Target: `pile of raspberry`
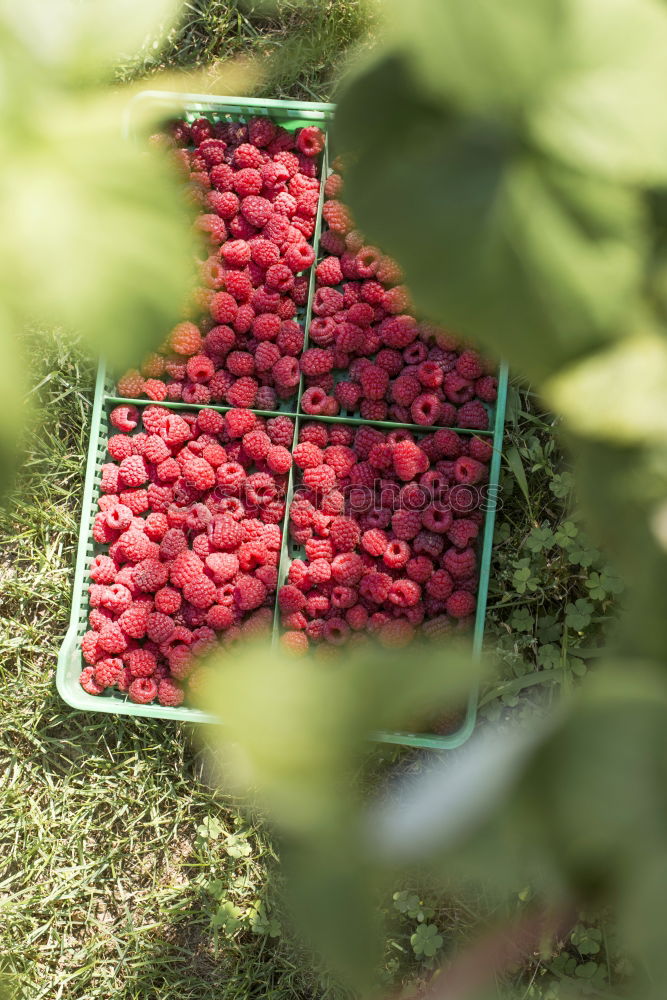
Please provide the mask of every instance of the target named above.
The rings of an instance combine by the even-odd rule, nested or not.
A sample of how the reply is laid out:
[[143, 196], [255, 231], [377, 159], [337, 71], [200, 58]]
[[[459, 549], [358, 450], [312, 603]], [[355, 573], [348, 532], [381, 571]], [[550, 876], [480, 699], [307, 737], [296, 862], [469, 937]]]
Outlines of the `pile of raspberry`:
[[316, 287], [308, 336], [309, 346], [302, 354], [301, 365], [306, 387], [301, 399], [302, 413], [313, 415], [360, 414], [363, 419], [420, 425], [488, 429], [488, 415], [484, 405], [496, 400], [497, 384], [486, 363], [473, 350], [462, 348], [457, 339], [442, 329], [417, 321], [398, 264], [375, 247], [367, 244], [342, 200], [343, 180], [340, 172], [333, 172], [325, 182], [323, 217], [326, 227], [320, 239], [320, 260], [316, 268]]
[[200, 213], [193, 224], [205, 248], [196, 263], [199, 284], [193, 292], [184, 320], [172, 330], [158, 353], [148, 355], [139, 368], [128, 371], [118, 381], [119, 396], [185, 402], [200, 405], [212, 403], [274, 411], [279, 401], [295, 395], [300, 379], [299, 359], [305, 336], [296, 314], [307, 304], [310, 269], [316, 259], [312, 244], [320, 192], [319, 161], [325, 142], [324, 132], [312, 125], [290, 132], [266, 118], [253, 118], [246, 124], [231, 121], [213, 122], [201, 117], [190, 124], [182, 120], [172, 123], [169, 133], [171, 152], [188, 183], [188, 196]]
[[115, 432], [108, 439], [109, 461], [102, 466], [99, 510], [94, 519], [93, 538], [102, 551], [90, 565], [89, 626], [80, 643], [86, 664], [79, 681], [86, 692], [97, 696], [114, 687], [139, 704], [179, 705], [185, 697], [184, 682], [191, 686], [202, 676], [197, 661], [220, 641], [228, 648], [246, 636], [270, 633], [281, 545], [281, 524], [285, 510], [285, 488], [292, 461], [293, 421], [283, 415], [266, 420], [246, 409], [233, 409], [224, 415], [211, 409], [176, 413], [154, 404], [140, 410], [130, 404], [116, 407], [109, 416]]
[[404, 646], [419, 634], [436, 638], [454, 629], [468, 628], [476, 606], [477, 577], [476, 540], [483, 523], [484, 488], [493, 447], [489, 440], [443, 428], [417, 438], [406, 428], [386, 433], [372, 426], [359, 427], [311, 421], [304, 424], [292, 456], [301, 476], [289, 511], [289, 531], [293, 544], [303, 547], [305, 557], [292, 560], [286, 584], [277, 592], [285, 646], [296, 652], [305, 652], [314, 643], [325, 656], [332, 646], [364, 641], [370, 632], [385, 646]]

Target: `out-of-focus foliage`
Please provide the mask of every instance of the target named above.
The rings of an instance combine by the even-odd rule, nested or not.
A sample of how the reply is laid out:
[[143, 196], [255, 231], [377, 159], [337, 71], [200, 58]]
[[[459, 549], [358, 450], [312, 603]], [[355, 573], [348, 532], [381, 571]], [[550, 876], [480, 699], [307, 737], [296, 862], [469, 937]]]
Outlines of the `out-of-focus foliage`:
[[[601, 944], [592, 922], [572, 916], [578, 907], [609, 907], [617, 930], [614, 948], [633, 957], [627, 996], [658, 999], [665, 981], [667, 649], [663, 596], [667, 589], [667, 506], [664, 187], [667, 183], [667, 114], [664, 105], [667, 10], [655, 0], [537, 0], [501, 5], [482, 0], [388, 2], [385, 42], [350, 75], [341, 93], [333, 145], [349, 158], [345, 194], [366, 237], [398, 257], [419, 308], [529, 375], [563, 413], [579, 495], [589, 515], [588, 526], [544, 503], [520, 550], [507, 558], [517, 605], [514, 626], [539, 668], [570, 670], [554, 717], [542, 713], [517, 734], [505, 727], [384, 794], [384, 806], [365, 810], [352, 791], [361, 764], [316, 754], [307, 770], [316, 792], [304, 796], [327, 821], [295, 835], [291, 822], [304, 806], [278, 807], [304, 764], [278, 770], [269, 755], [253, 755], [257, 737], [235, 727], [236, 740], [255, 765], [240, 772], [254, 783], [287, 839], [292, 888], [309, 928], [327, 927], [318, 947], [360, 986], [367, 988], [374, 968], [374, 950], [365, 944], [366, 962], [349, 939], [350, 916], [331, 884], [355, 886], [362, 915], [387, 874], [418, 866], [436, 882], [481, 883], [501, 910], [527, 886], [536, 921], [552, 912], [582, 961], [557, 969], [562, 986], [552, 997], [624, 995], [595, 960]], [[297, 748], [312, 729], [312, 702], [302, 696], [255, 700], [254, 730], [265, 733], [277, 709], [287, 744]], [[597, 619], [608, 618], [622, 588], [617, 573], [628, 583], [612, 647], [594, 641], [597, 667], [586, 675], [586, 656], [575, 653]], [[472, 997], [487, 989], [462, 959], [430, 984], [430, 997]], [[562, 612], [540, 613], [554, 596], [543, 592], [544, 567], [560, 563]], [[374, 700], [384, 689], [372, 653], [364, 664], [377, 684], [356, 689], [370, 727]], [[410, 946], [424, 954], [440, 949], [438, 926], [425, 917]], [[525, 448], [512, 444], [507, 464], [530, 505]], [[325, 730], [333, 740], [333, 720], [344, 718], [349, 692], [329, 690]], [[572, 483], [565, 472], [553, 476], [554, 503], [567, 497]], [[491, 979], [498, 968], [498, 950], [479, 955]], [[404, 668], [414, 678], [422, 661], [406, 657]], [[538, 996], [533, 982], [512, 996]], [[337, 812], [342, 787], [347, 793], [348, 811]], [[600, 556], [600, 541], [616, 567], [613, 571]], [[416, 913], [421, 899], [400, 902]]]
[[[347, 658], [333, 669], [306, 657], [299, 660], [262, 646], [224, 660], [204, 703], [224, 720], [218, 736], [225, 778], [243, 791], [253, 787], [285, 835], [280, 854], [287, 878], [287, 892], [300, 925], [312, 943], [352, 985], [370, 991], [380, 959], [381, 940], [377, 892], [391, 885], [392, 872], [376, 861], [377, 850], [367, 842], [359, 778], [368, 752], [368, 732], [383, 730], [412, 731], [444, 710], [464, 701], [476, 677], [467, 648], [450, 647], [447, 671], [443, 671], [441, 649], [433, 645], [411, 651], [409, 668], [405, 649], [390, 651], [370, 647]], [[432, 939], [423, 948], [432, 948]]]
[[122, 136], [121, 111], [126, 98], [98, 86], [111, 77], [116, 60], [142, 45], [147, 31], [171, 20], [178, 6], [175, 0], [150, 0], [139, 5], [109, 0], [86, 3], [62, 0], [16, 4], [8, 0], [0, 5], [0, 34], [3, 68], [0, 98], [4, 125], [0, 139], [0, 211], [4, 222], [0, 240], [1, 352], [3, 361], [0, 379], [0, 477], [6, 479], [22, 417], [22, 364], [19, 343], [22, 328], [33, 319], [74, 329], [95, 353], [104, 353], [112, 363], [124, 364], [161, 339], [181, 312], [189, 278], [189, 228], [175, 181], [165, 164]]

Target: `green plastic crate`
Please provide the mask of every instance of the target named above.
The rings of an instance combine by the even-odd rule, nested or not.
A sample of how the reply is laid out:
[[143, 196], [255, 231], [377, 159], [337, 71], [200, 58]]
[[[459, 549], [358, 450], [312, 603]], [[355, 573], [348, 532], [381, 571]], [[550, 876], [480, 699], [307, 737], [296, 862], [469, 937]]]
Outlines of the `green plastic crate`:
[[[56, 679], [58, 691], [66, 703], [78, 710], [167, 719], [184, 722], [217, 722], [217, 718], [195, 708], [135, 704], [118, 692], [110, 691], [101, 696], [91, 696], [81, 688], [78, 680], [82, 667], [80, 640], [87, 628], [88, 606], [88, 569], [91, 558], [105, 549], [92, 540], [92, 526], [97, 507], [101, 465], [105, 462], [109, 411], [120, 402], [149, 405], [150, 399], [122, 400], [113, 394], [113, 384], [102, 361], [99, 365], [94, 398], [69, 629], [60, 649]], [[228, 116], [236, 120], [257, 115], [270, 116], [285, 127], [294, 128], [307, 123], [318, 123], [323, 129], [333, 116], [334, 105], [299, 102], [216, 97], [146, 91], [136, 96], [128, 108], [126, 131], [131, 135], [133, 114], [143, 102], [156, 109], [193, 118], [204, 115], [214, 118]], [[490, 409], [490, 431], [465, 431], [454, 428], [460, 433], [474, 433], [492, 438], [494, 450], [490, 465], [489, 495], [480, 546], [480, 570], [473, 638], [474, 653], [478, 657], [482, 650], [501, 457], [508, 375], [506, 366], [500, 365], [497, 402]], [[400, 732], [372, 733], [375, 740], [408, 746], [451, 750], [469, 739], [475, 725], [478, 692], [472, 688], [461, 727], [446, 735], [413, 734]], [[301, 419], [358, 425], [365, 424], [387, 429], [407, 428], [418, 434], [428, 431], [423, 427], [386, 421], [367, 421], [354, 414], [317, 418], [299, 414], [302, 383], [293, 400], [281, 405], [280, 411], [255, 411], [264, 415], [290, 415], [295, 421], [295, 441]], [[279, 584], [285, 579], [291, 559], [299, 555], [284, 529], [279, 569]], [[314, 289], [314, 271], [312, 267], [307, 308], [301, 318], [308, 330]], [[322, 193], [313, 238], [317, 250], [321, 226]], [[199, 410], [196, 404], [163, 403], [169, 409]], [[294, 487], [293, 476], [290, 472], [284, 528]], [[276, 606], [272, 639], [275, 644], [279, 633], [279, 614]], [[326, 148], [322, 169], [324, 177], [329, 169]], [[212, 405], [212, 409], [225, 413], [230, 407]]]

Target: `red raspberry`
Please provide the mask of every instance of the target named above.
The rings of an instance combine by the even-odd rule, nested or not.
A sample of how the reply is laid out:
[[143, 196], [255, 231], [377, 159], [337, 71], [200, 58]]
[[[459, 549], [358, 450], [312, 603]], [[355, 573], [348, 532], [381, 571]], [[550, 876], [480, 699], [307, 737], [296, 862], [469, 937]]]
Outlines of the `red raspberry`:
[[457, 419], [458, 426], [463, 428], [483, 430], [487, 429], [489, 425], [488, 415], [482, 403], [476, 400], [466, 402], [458, 408]]
[[132, 455], [122, 460], [119, 467], [119, 477], [122, 482], [128, 486], [133, 487], [137, 487], [141, 486], [147, 481], [148, 473], [144, 458], [138, 455]]
[[94, 679], [97, 685], [104, 689], [115, 685], [122, 675], [124, 667], [122, 659], [117, 658], [108, 658], [99, 661], [94, 668]]
[[325, 134], [316, 126], [306, 126], [298, 131], [296, 135], [296, 146], [298, 150], [308, 157], [315, 157], [324, 149], [325, 143]]
[[329, 347], [334, 344], [337, 331], [336, 323], [332, 317], [315, 317], [311, 322], [309, 330], [309, 340], [313, 343], [321, 347]]
[[435, 432], [432, 439], [438, 458], [455, 459], [461, 454], [463, 447], [462, 440], [454, 431], [446, 429], [440, 429]]
[[118, 623], [124, 634], [134, 639], [141, 639], [145, 636], [150, 610], [150, 605], [143, 603], [143, 599], [137, 600], [119, 616]]
[[243, 541], [244, 535], [242, 526], [228, 514], [223, 513], [215, 516], [209, 526], [208, 531], [209, 539], [216, 549], [232, 550], [236, 549]]
[[416, 397], [410, 408], [411, 416], [414, 423], [428, 426], [437, 423], [441, 413], [441, 404], [438, 396], [433, 393], [426, 393]]
[[91, 565], [90, 574], [91, 579], [96, 583], [103, 584], [112, 584], [116, 575], [117, 569], [116, 565], [112, 559], [105, 555], [98, 555], [93, 560]]
[[267, 287], [276, 289], [282, 293], [288, 293], [294, 285], [294, 276], [292, 270], [284, 263], [278, 263], [270, 266], [267, 271], [265, 279]]
[[132, 676], [136, 678], [143, 678], [153, 676], [157, 665], [156, 655], [147, 649], [143, 648], [141, 649], [134, 649], [129, 652], [126, 659], [127, 665]]
[[388, 598], [393, 582], [391, 577], [386, 573], [371, 571], [362, 577], [359, 588], [361, 596], [367, 601], [377, 604], [383, 604]]
[[301, 407], [304, 413], [317, 415], [322, 414], [326, 415], [329, 411], [329, 406], [332, 399], [320, 388], [315, 386], [305, 390], [301, 398]]
[[488, 463], [493, 455], [493, 445], [490, 439], [483, 439], [479, 437], [472, 437], [469, 442], [468, 446], [468, 450], [470, 457], [475, 459], [480, 462]]
[[380, 643], [387, 648], [402, 648], [408, 645], [413, 641], [415, 634], [414, 626], [404, 618], [401, 618], [386, 622], [380, 625], [377, 631], [377, 636]]
[[111, 412], [109, 417], [111, 425], [117, 429], [125, 433], [129, 433], [137, 427], [139, 420], [139, 411], [137, 407], [129, 404], [122, 404], [114, 408]]
[[419, 583], [425, 583], [430, 577], [434, 570], [433, 564], [427, 556], [421, 555], [413, 557], [409, 560], [406, 566], [406, 571], [409, 578], [414, 580]]
[[107, 449], [111, 457], [117, 461], [119, 461], [133, 454], [133, 443], [132, 438], [126, 435], [119, 434], [110, 436], [107, 445]]
[[452, 524], [452, 513], [449, 507], [445, 507], [436, 503], [432, 503], [422, 512], [422, 522], [425, 528], [429, 531], [438, 534], [445, 534], [450, 528]]
[[319, 286], [335, 286], [339, 284], [344, 280], [339, 258], [334, 256], [330, 256], [323, 259], [316, 267], [316, 278]]
[[470, 548], [459, 550], [451, 547], [445, 554], [442, 561], [444, 567], [454, 579], [461, 580], [472, 576], [475, 571], [476, 565], [476, 557], [474, 551]]
[[304, 546], [307, 559], [311, 560], [320, 559], [325, 559], [331, 562], [333, 558], [333, 547], [328, 538], [316, 538], [314, 537], [306, 541]]
[[386, 370], [374, 364], [370, 364], [364, 367], [360, 377], [363, 392], [366, 397], [371, 400], [380, 400], [384, 397], [389, 385], [389, 377]]
[[392, 530], [397, 538], [406, 541], [416, 537], [421, 529], [421, 517], [417, 510], [398, 510], [392, 515], [391, 524]]
[[182, 394], [182, 398], [184, 402], [200, 405], [205, 404], [211, 401], [211, 392], [207, 386], [200, 383], [189, 382], [183, 387]]
[[281, 135], [282, 131], [272, 120], [266, 117], [256, 117], [250, 119], [247, 126], [249, 142], [260, 148], [264, 148], [277, 139]]
[[454, 470], [454, 474], [457, 482], [466, 485], [473, 485], [480, 482], [486, 478], [487, 474], [487, 467], [482, 463], [471, 457], [465, 455], [458, 458], [455, 463]]
[[265, 458], [271, 446], [271, 441], [268, 435], [263, 431], [258, 429], [247, 433], [242, 437], [243, 448], [247, 455], [255, 461], [257, 461]]
[[155, 610], [169, 616], [180, 608], [182, 601], [180, 592], [173, 587], [165, 586], [156, 592], [155, 597]]
[[280, 641], [285, 650], [294, 655], [305, 655], [308, 651], [309, 645], [307, 636], [301, 631], [286, 631], [280, 637]]
[[201, 575], [195, 579], [184, 584], [183, 589], [183, 595], [186, 600], [196, 608], [207, 609], [215, 603], [217, 595], [216, 587], [213, 581], [204, 575]]
[[241, 611], [251, 611], [261, 606], [265, 601], [267, 594], [267, 590], [264, 584], [258, 578], [247, 575], [239, 575], [236, 581], [234, 591], [234, 600]]
[[382, 558], [386, 565], [391, 569], [397, 569], [407, 565], [411, 552], [410, 548], [405, 541], [394, 539], [389, 542]]
[[269, 450], [266, 456], [266, 461], [268, 466], [271, 471], [277, 474], [286, 474], [292, 466], [292, 457], [288, 449], [279, 445], [273, 445]]
[[184, 480], [199, 490], [204, 490], [212, 488], [216, 482], [216, 474], [214, 469], [205, 459], [196, 457], [188, 458], [183, 462], [182, 471]]
[[279, 333], [281, 328], [281, 322], [279, 317], [274, 313], [261, 313], [253, 318], [252, 327], [252, 333], [255, 338], [260, 341], [270, 341], [275, 340]]
[[474, 392], [474, 387], [473, 383], [463, 377], [457, 372], [449, 372], [444, 376], [443, 383], [443, 390], [448, 400], [456, 405], [463, 404], [472, 399]]
[[215, 582], [219, 585], [226, 583], [233, 579], [239, 568], [239, 561], [236, 555], [230, 552], [215, 552], [206, 557], [206, 566], [213, 578]]
[[297, 587], [290, 583], [282, 586], [278, 592], [278, 602], [280, 609], [283, 613], [290, 614], [302, 610], [305, 604], [305, 597], [302, 591]]
[[317, 289], [313, 298], [313, 312], [318, 316], [333, 316], [343, 308], [343, 295], [333, 287], [323, 287]]
[[257, 424], [257, 418], [253, 412], [246, 408], [240, 408], [227, 412], [224, 417], [226, 430], [230, 438], [241, 438], [247, 433], [255, 428]]
[[145, 383], [142, 375], [135, 369], [130, 369], [117, 381], [117, 390], [119, 395], [130, 398], [138, 398], [142, 397]]
[[387, 547], [388, 541], [387, 535], [380, 529], [375, 528], [365, 531], [361, 537], [361, 545], [363, 549], [371, 555], [377, 557], [382, 556]]
[[99, 636], [98, 632], [92, 631], [88, 631], [83, 636], [81, 642], [81, 647], [83, 658], [88, 664], [93, 665], [103, 656], [103, 652], [99, 644]]
[[258, 383], [254, 378], [248, 377], [242, 377], [237, 379], [227, 392], [227, 401], [233, 406], [243, 408], [249, 408], [255, 403], [258, 387]]
[[212, 318], [219, 324], [233, 323], [237, 313], [238, 307], [236, 300], [227, 292], [218, 292], [212, 296], [209, 308]]
[[200, 351], [202, 346], [202, 339], [201, 334], [197, 326], [193, 323], [187, 321], [179, 324], [173, 328], [169, 335], [167, 343], [170, 350], [177, 354], [184, 356], [194, 355]]
[[165, 677], [158, 682], [158, 688], [157, 695], [159, 703], [165, 706], [170, 706], [174, 707], [180, 705], [184, 699], [184, 693], [181, 687], [170, 677]]
[[226, 355], [234, 345], [236, 339], [234, 331], [228, 325], [219, 325], [212, 328], [207, 334], [205, 340], [205, 348], [210, 355]]
[[189, 359], [186, 368], [188, 377], [192, 382], [204, 383], [210, 380], [215, 371], [215, 367], [211, 359], [204, 355], [195, 355]]
[[474, 521], [466, 518], [462, 518], [454, 521], [448, 533], [448, 538], [455, 547], [463, 549], [467, 548], [477, 537], [479, 533], [479, 525]]
[[397, 476], [404, 481], [412, 480], [420, 473], [425, 472], [429, 464], [427, 456], [413, 441], [404, 440], [395, 444], [393, 455], [394, 469]]
[[330, 372], [333, 366], [333, 352], [316, 347], [314, 348], [309, 348], [303, 353], [300, 364], [302, 371], [309, 376], [318, 376]]
[[353, 227], [353, 221], [349, 211], [343, 203], [332, 198], [324, 203], [322, 213], [323, 217], [330, 229], [337, 233], [344, 234], [348, 233]]
[[433, 597], [440, 600], [446, 600], [455, 588], [450, 574], [444, 569], [438, 569], [430, 578], [426, 584], [427, 592]]
[[378, 401], [362, 399], [359, 409], [360, 415], [363, 419], [374, 421], [383, 421], [387, 419], [388, 411], [388, 407], [386, 403], [382, 401]]
[[119, 582], [113, 584], [107, 589], [102, 603], [107, 608], [113, 612], [119, 614], [126, 610], [132, 603], [132, 595], [129, 589]]
[[248, 168], [259, 168], [263, 161], [263, 156], [255, 144], [248, 143], [243, 143], [235, 149], [232, 157], [234, 166], [239, 169]]
[[212, 190], [206, 196], [206, 200], [207, 206], [221, 218], [227, 221], [231, 219], [238, 212], [240, 205], [240, 199], [230, 190]]
[[479, 399], [490, 404], [496, 401], [497, 395], [497, 379], [491, 376], [484, 376], [476, 380], [475, 385], [475, 393]]
[[333, 645], [343, 645], [347, 640], [350, 634], [350, 627], [344, 619], [339, 617], [331, 617], [325, 624], [323, 637], [325, 641]]
[[335, 517], [331, 523], [330, 530], [330, 537], [335, 550], [339, 552], [353, 551], [360, 541], [360, 530], [358, 525], [351, 518], [343, 517]]
[[324, 453], [317, 445], [310, 441], [305, 441], [300, 443], [294, 448], [293, 455], [295, 463], [302, 469], [311, 468], [321, 465], [324, 461]]
[[168, 568], [156, 558], [147, 558], [137, 563], [134, 570], [134, 581], [137, 587], [140, 591], [149, 593], [154, 592], [164, 586], [168, 577]]
[[327, 464], [323, 464], [318, 466], [308, 468], [303, 471], [303, 481], [305, 485], [314, 490], [321, 493], [326, 493], [333, 489], [336, 484], [336, 475], [334, 469]]
[[273, 388], [266, 386], [259, 386], [255, 403], [256, 408], [262, 411], [272, 411], [276, 409], [278, 403], [277, 396]]
[[230, 164], [223, 163], [213, 166], [211, 169], [209, 175], [211, 185], [218, 191], [223, 192], [230, 192], [234, 184], [235, 174], [233, 169]]
[[303, 331], [297, 322], [290, 320], [282, 322], [276, 339], [276, 343], [280, 351], [286, 355], [295, 356], [299, 354], [303, 347], [304, 339]]
[[469, 381], [474, 381], [484, 375], [484, 368], [479, 355], [475, 352], [469, 349], [463, 351], [457, 360], [455, 365], [457, 373]]
[[131, 489], [120, 492], [120, 500], [122, 504], [130, 508], [133, 514], [138, 516], [148, 510], [150, 505], [146, 489]]
[[127, 647], [127, 640], [118, 623], [107, 623], [100, 631], [98, 635], [98, 644], [101, 651], [108, 653], [115, 654], [124, 652]]
[[158, 685], [151, 677], [140, 677], [131, 682], [128, 689], [128, 694], [131, 701], [140, 704], [147, 704], [154, 701], [158, 693]]
[[265, 271], [280, 260], [280, 251], [277, 245], [269, 239], [260, 238], [252, 241], [250, 248], [252, 259]]
[[311, 267], [315, 259], [315, 253], [312, 247], [306, 241], [300, 241], [289, 245], [284, 252], [284, 262], [289, 267], [292, 272], [297, 273], [305, 270]]
[[[241, 211], [245, 219], [252, 225], [261, 228], [266, 225], [273, 213], [271, 204], [266, 198], [260, 197], [257, 193], [252, 193], [247, 196], [242, 198], [241, 205]], [[237, 191], [242, 194], [237, 185]], [[240, 174], [236, 174], [237, 180]]]
[[104, 690], [104, 686], [97, 681], [94, 675], [96, 669], [92, 666], [87, 666], [81, 673], [79, 677], [79, 682], [82, 688], [89, 694], [98, 696], [102, 694]]
[[358, 583], [361, 578], [363, 570], [363, 564], [361, 558], [357, 553], [349, 552], [345, 552], [335, 555], [331, 563], [332, 569], [332, 578], [337, 582], [352, 585]]
[[244, 167], [235, 172], [232, 183], [233, 188], [242, 200], [241, 206], [246, 197], [257, 196], [262, 189], [263, 183], [261, 172], [257, 168]]
[[176, 587], [183, 588], [186, 584], [199, 578], [203, 573], [203, 564], [200, 558], [193, 552], [186, 550], [177, 554], [171, 563], [169, 569], [169, 577], [172, 584]]
[[452, 618], [459, 619], [466, 618], [474, 613], [476, 605], [476, 600], [474, 595], [466, 591], [458, 590], [453, 592], [446, 602], [446, 608], [447, 612]]
[[209, 627], [217, 631], [222, 631], [228, 629], [234, 624], [236, 617], [232, 608], [220, 604], [216, 604], [209, 609], [206, 616], [206, 621]]
[[223, 243], [227, 236], [227, 232], [225, 224], [222, 218], [216, 214], [204, 214], [197, 217], [194, 226], [196, 231], [208, 237], [210, 244], [214, 246], [218, 246]]
[[413, 580], [409, 579], [400, 579], [392, 582], [387, 600], [401, 608], [413, 607], [418, 603], [421, 598], [421, 586]]

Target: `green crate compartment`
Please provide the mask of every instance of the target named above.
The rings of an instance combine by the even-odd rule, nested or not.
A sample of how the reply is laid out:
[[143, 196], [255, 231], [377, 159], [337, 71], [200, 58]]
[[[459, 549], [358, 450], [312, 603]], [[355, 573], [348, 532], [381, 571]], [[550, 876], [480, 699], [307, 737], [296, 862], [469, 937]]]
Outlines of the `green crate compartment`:
[[[64, 701], [76, 710], [107, 713], [197, 723], [218, 721], [215, 717], [198, 709], [186, 706], [138, 705], [119, 692], [109, 691], [100, 696], [90, 695], [80, 687], [79, 677], [83, 664], [80, 648], [81, 637], [88, 628], [88, 572], [91, 559], [105, 548], [92, 539], [92, 526], [99, 496], [100, 468], [105, 461], [109, 411], [120, 402], [146, 406], [153, 402], [147, 399], [127, 400], [115, 396], [113, 382], [103, 361], [99, 364], [93, 406], [69, 629], [60, 648], [56, 678], [57, 688]], [[191, 119], [204, 114], [218, 120], [227, 116], [238, 120], [255, 115], [268, 115], [287, 128], [314, 122], [325, 128], [333, 113], [333, 105], [213, 97], [146, 92], [136, 97], [132, 105], [148, 102], [164, 110], [164, 114], [185, 114]], [[490, 414], [491, 422], [488, 432], [452, 428], [459, 433], [492, 435], [494, 449], [490, 465], [488, 502], [479, 544], [480, 558], [479, 581], [473, 636], [474, 655], [479, 656], [482, 647], [497, 500], [507, 389], [507, 369], [503, 364], [498, 371], [498, 399]], [[373, 739], [408, 746], [449, 750], [464, 743], [472, 733], [476, 720], [477, 690], [472, 688], [462, 724], [455, 732], [439, 735], [388, 732], [371, 734]], [[371, 425], [386, 430], [401, 428], [423, 433], [430, 430], [418, 425], [364, 420], [357, 415], [341, 414], [335, 417], [316, 417], [298, 413], [302, 385], [291, 400], [281, 402], [280, 409], [269, 411], [254, 410], [261, 416], [288, 415], [295, 420], [295, 441], [301, 422], [315, 419], [326, 422]], [[279, 568], [279, 585], [284, 581], [291, 560], [297, 553], [291, 545], [286, 528], [295, 480], [293, 468], [289, 475]], [[202, 406], [180, 402], [166, 402], [159, 405], [172, 410], [197, 411]], [[308, 300], [303, 320], [308, 324], [311, 314], [315, 272], [312, 267]], [[313, 242], [317, 254], [321, 223], [322, 191]], [[280, 631], [277, 601], [274, 610], [273, 643], [277, 642]], [[222, 413], [229, 411], [229, 406], [207, 404]], [[132, 110], [130, 106], [126, 127], [131, 128]], [[327, 167], [325, 149], [323, 175]]]

